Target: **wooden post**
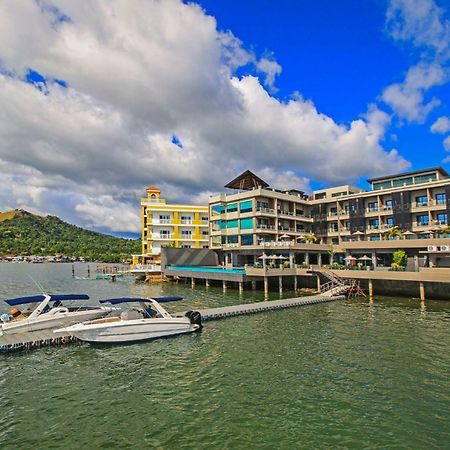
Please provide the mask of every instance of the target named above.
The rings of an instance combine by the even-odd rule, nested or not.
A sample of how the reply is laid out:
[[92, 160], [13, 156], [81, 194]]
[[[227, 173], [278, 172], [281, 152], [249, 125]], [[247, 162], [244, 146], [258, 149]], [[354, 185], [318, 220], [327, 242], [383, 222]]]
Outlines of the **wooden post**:
[[257, 284], [256, 286], [256, 281], [252, 281], [251, 283], [252, 287], [252, 290], [256, 290]]
[[72, 276], [74, 279], [75, 275], [75, 268], [73, 263], [72, 265]]
[[283, 277], [281, 276], [279, 276], [279, 291], [281, 295], [283, 291]]
[[264, 276], [264, 292], [265, 296], [268, 296], [269, 291], [269, 287], [268, 278], [267, 276]]
[[195, 278], [192, 277], [191, 280], [191, 287], [194, 288], [195, 286]]
[[244, 290], [243, 283], [244, 282], [239, 282], [239, 294], [242, 294]]
[[294, 291], [297, 292], [298, 288], [298, 282], [296, 274], [294, 277]]
[[222, 285], [223, 283], [223, 291], [225, 292], [227, 289], [227, 283], [224, 279]]
[[369, 298], [373, 298], [373, 282], [370, 278], [368, 282], [369, 294]]
[[317, 274], [316, 279], [317, 277], [317, 292], [320, 293], [321, 293], [321, 287], [320, 278]]
[[420, 298], [421, 300], [425, 300], [425, 287], [423, 282], [420, 282], [419, 284]]
[[209, 279], [206, 279], [205, 281], [205, 285], [208, 289], [210, 287], [210, 283]]

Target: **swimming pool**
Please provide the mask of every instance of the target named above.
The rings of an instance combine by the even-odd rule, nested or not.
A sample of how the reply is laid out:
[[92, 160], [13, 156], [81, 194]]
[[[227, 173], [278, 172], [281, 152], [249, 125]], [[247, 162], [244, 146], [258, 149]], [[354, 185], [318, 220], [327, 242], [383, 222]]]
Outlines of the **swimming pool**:
[[211, 267], [191, 266], [168, 266], [167, 269], [172, 270], [190, 271], [199, 272], [221, 273], [242, 274], [246, 274], [245, 269], [230, 269], [219, 267]]

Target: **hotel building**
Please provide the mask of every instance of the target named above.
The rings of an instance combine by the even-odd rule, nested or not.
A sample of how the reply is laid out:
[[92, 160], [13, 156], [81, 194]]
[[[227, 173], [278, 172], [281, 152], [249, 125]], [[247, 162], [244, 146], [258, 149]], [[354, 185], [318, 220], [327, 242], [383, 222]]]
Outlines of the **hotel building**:
[[[448, 231], [448, 220], [450, 212], [450, 178], [445, 170], [439, 167], [367, 180], [371, 187], [368, 191], [348, 185], [315, 191], [309, 196], [298, 190], [283, 191], [271, 188], [268, 184], [248, 170], [225, 186], [235, 192], [211, 197], [209, 204], [210, 228], [210, 248], [224, 250], [226, 262], [235, 265], [256, 263], [262, 252], [270, 249], [283, 254], [282, 250], [289, 250], [289, 262], [328, 263], [330, 253], [337, 253], [342, 263], [345, 255], [356, 253], [356, 256], [369, 255], [373, 265], [389, 265], [394, 251], [399, 248], [405, 248], [409, 257], [424, 258], [427, 253], [438, 259], [443, 266], [450, 266], [450, 235]], [[402, 241], [390, 239], [387, 232], [396, 226], [402, 233]]]
[[133, 264], [140, 263], [144, 264], [157, 261], [161, 252], [161, 247], [166, 246], [178, 248], [208, 248], [208, 206], [202, 206], [175, 204], [167, 204], [165, 200], [160, 197], [161, 192], [160, 189], [154, 186], [146, 188], [147, 198], [141, 198], [142, 249], [142, 254], [133, 256]]

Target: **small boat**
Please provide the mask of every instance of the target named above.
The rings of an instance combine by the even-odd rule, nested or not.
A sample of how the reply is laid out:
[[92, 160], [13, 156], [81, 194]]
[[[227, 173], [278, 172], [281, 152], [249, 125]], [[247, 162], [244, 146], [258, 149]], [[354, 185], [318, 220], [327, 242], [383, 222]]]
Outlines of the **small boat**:
[[64, 333], [69, 334], [83, 341], [94, 343], [129, 343], [193, 332], [201, 329], [201, 314], [196, 311], [189, 311], [183, 316], [176, 316], [169, 314], [159, 303], [180, 301], [183, 297], [137, 298], [126, 298], [100, 300], [101, 303], [109, 303], [113, 305], [128, 303], [136, 303], [140, 307], [121, 312], [121, 316], [88, 321], [54, 331], [56, 333]]
[[[62, 302], [76, 300], [88, 300], [89, 296], [85, 294], [43, 294], [6, 300], [7, 304], [12, 307], [10, 313], [0, 315], [0, 335], [52, 329], [106, 316], [116, 308], [102, 306], [88, 306], [70, 307], [64, 306]], [[23, 311], [16, 307], [22, 305], [31, 305], [27, 310]]]

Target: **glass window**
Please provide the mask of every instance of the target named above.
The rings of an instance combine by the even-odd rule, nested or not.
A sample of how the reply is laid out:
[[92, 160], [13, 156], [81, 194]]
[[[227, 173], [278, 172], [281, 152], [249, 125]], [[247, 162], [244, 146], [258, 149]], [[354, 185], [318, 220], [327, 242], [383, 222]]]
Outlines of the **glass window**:
[[214, 205], [212, 206], [211, 207], [211, 211], [212, 215], [214, 215], [221, 214], [225, 212], [225, 209], [223, 205]]
[[238, 226], [238, 220], [236, 219], [234, 220], [228, 220], [226, 224], [226, 228], [237, 228]]
[[394, 221], [393, 217], [387, 217], [386, 219], [386, 223], [389, 227], [393, 227], [394, 225]]
[[368, 206], [369, 211], [378, 211], [378, 202], [370, 202], [369, 201]]
[[238, 210], [238, 208], [237, 203], [233, 203], [235, 204], [228, 204], [226, 208], [226, 211], [229, 213], [233, 212], [237, 212]]
[[431, 174], [417, 176], [414, 178], [415, 184], [428, 182], [432, 181], [436, 181], [437, 178], [436, 173], [429, 173]]
[[388, 189], [392, 187], [392, 181], [390, 180], [388, 181], [373, 183], [372, 186], [373, 190]]
[[369, 227], [372, 229], [378, 229], [379, 227], [379, 219], [377, 218], [375, 219], [373, 219], [369, 220]]
[[238, 242], [238, 235], [231, 235], [227, 237], [227, 242], [230, 244], [237, 244]]
[[417, 221], [417, 225], [428, 225], [429, 223], [429, 218], [428, 214], [424, 214], [422, 215], [418, 215], [416, 219]]
[[253, 218], [247, 218], [245, 219], [241, 219], [240, 222], [240, 228], [243, 229], [253, 229], [253, 225], [254, 223]]
[[423, 196], [417, 196], [416, 199], [417, 206], [427, 206], [428, 204], [428, 199], [426, 195], [421, 195]]
[[190, 230], [183, 230], [182, 229], [181, 234], [183, 238], [188, 238], [189, 240], [192, 236], [192, 231]]
[[385, 201], [385, 205], [386, 209], [392, 209], [393, 207], [393, 201], [394, 200], [390, 199]]
[[243, 234], [245, 235], [241, 235], [241, 245], [253, 245], [253, 234]]
[[159, 219], [160, 223], [166, 224], [170, 223], [170, 215], [159, 215]]
[[411, 177], [406, 177], [408, 178], [397, 179], [392, 181], [393, 185], [393, 187], [399, 187], [407, 185], [412, 185], [413, 183], [413, 178]]
[[248, 200], [250, 201], [246, 201], [240, 202], [240, 211], [241, 213], [250, 212], [253, 210], [253, 204], [252, 200]]
[[448, 222], [448, 217], [447, 213], [438, 213], [436, 216], [437, 221], [441, 224], [447, 224]]
[[436, 204], [441, 205], [447, 204], [446, 203], [446, 194], [444, 193], [440, 193], [436, 194]]
[[160, 237], [161, 238], [166, 239], [170, 238], [170, 230], [161, 230], [159, 231]]
[[380, 240], [380, 236], [371, 236], [370, 239], [372, 241], [378, 241]]

